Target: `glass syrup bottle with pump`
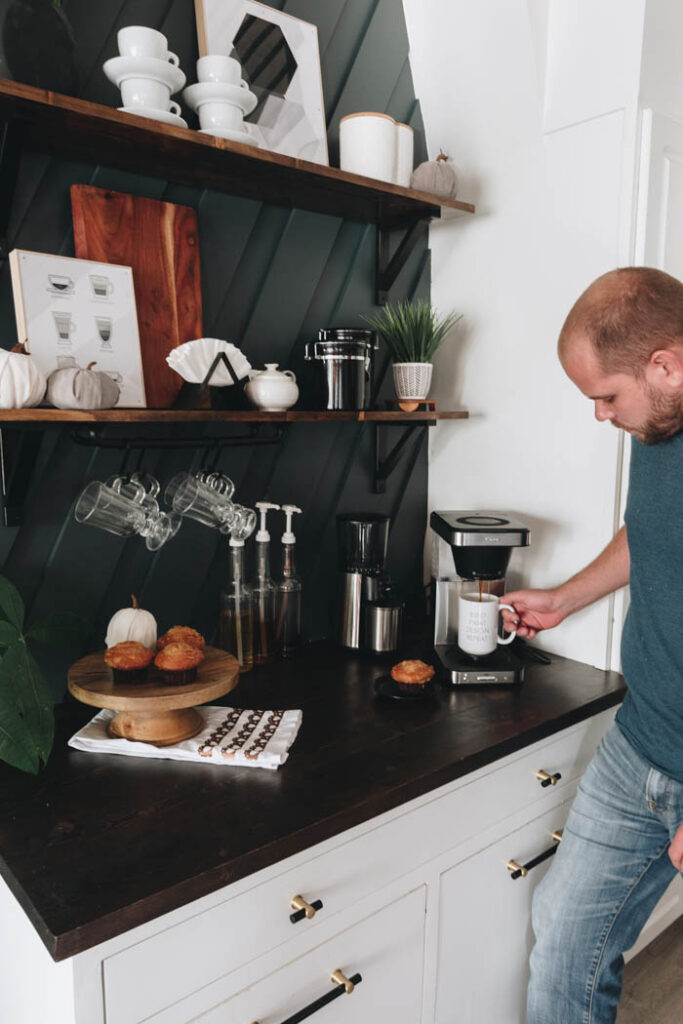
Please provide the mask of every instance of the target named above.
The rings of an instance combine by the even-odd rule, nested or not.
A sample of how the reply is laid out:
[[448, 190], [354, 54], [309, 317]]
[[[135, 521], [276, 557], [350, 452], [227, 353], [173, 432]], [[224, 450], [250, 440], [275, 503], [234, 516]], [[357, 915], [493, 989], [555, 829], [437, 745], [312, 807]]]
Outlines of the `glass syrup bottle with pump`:
[[282, 579], [278, 586], [278, 605], [276, 631], [276, 637], [279, 642], [282, 658], [292, 657], [301, 643], [301, 607], [302, 585], [296, 574], [295, 553], [296, 538], [292, 531], [292, 514], [301, 514], [302, 510], [294, 505], [284, 504], [281, 506], [286, 518], [285, 531], [281, 537], [283, 548]]
[[221, 594], [221, 608], [219, 628], [219, 646], [234, 655], [239, 662], [241, 674], [253, 668], [253, 594], [251, 588], [245, 583], [244, 560], [244, 540], [230, 537], [231, 572], [228, 589]]
[[277, 597], [278, 591], [270, 576], [270, 534], [266, 527], [267, 510], [280, 510], [280, 505], [263, 501], [255, 503], [260, 515], [260, 527], [255, 537], [256, 543], [256, 574], [252, 588], [254, 603], [254, 659], [257, 664], [270, 660], [277, 651], [278, 645], [275, 634]]

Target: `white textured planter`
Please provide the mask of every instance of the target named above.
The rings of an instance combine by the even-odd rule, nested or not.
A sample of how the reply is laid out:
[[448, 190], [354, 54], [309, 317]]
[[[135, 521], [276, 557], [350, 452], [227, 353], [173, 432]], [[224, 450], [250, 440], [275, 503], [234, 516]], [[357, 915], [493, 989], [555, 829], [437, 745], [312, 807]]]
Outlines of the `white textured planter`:
[[397, 397], [400, 401], [422, 401], [426, 399], [430, 389], [433, 367], [432, 363], [393, 363], [394, 384]]

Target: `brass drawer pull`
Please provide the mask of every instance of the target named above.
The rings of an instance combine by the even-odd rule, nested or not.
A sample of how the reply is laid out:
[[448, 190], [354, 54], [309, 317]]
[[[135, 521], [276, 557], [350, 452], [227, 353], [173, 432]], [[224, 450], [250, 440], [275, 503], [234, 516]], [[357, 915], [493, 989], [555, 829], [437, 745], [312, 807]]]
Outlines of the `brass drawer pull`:
[[316, 900], [309, 904], [301, 895], [296, 895], [290, 902], [290, 906], [294, 913], [290, 914], [290, 922], [296, 923], [304, 918], [311, 919], [315, 916], [316, 912], [323, 908], [323, 904], [321, 900]]
[[526, 877], [528, 869], [524, 866], [511, 859], [507, 861], [506, 867], [512, 874], [512, 878], [522, 877]]
[[542, 787], [545, 788], [549, 786], [554, 786], [562, 777], [561, 773], [559, 772], [551, 774], [543, 770], [538, 770], [536, 773], [536, 777], [540, 782]]
[[[338, 968], [329, 977], [335, 988], [281, 1022], [281, 1024], [298, 1024], [334, 1000], [345, 994], [351, 994], [357, 985], [362, 982], [362, 976], [358, 973], [346, 977]], [[259, 1024], [255, 1020], [254, 1024]]]
[[509, 860], [506, 865], [507, 870], [511, 872], [510, 879], [515, 880], [521, 877], [526, 877], [529, 871], [550, 857], [554, 855], [562, 838], [562, 828], [551, 832], [551, 837], [556, 845], [547, 849], [524, 865], [521, 865], [513, 860]]

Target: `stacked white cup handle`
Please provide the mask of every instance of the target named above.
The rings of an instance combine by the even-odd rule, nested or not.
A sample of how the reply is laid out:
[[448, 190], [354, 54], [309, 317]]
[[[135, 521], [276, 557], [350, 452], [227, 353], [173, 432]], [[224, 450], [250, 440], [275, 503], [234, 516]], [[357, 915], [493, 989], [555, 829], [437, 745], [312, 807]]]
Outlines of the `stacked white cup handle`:
[[126, 112], [156, 119], [180, 126], [187, 126], [180, 116], [181, 106], [170, 97], [182, 89], [187, 79], [179, 67], [179, 57], [169, 50], [167, 37], [157, 30], [143, 26], [127, 26], [117, 33], [119, 56], [106, 61], [103, 68], [106, 75], [121, 91], [123, 105], [120, 109]]
[[360, 112], [343, 117], [340, 122], [340, 166], [342, 170], [382, 180], [409, 188], [414, 158], [413, 154], [414, 144], [412, 128], [405, 124], [397, 122], [389, 115], [377, 112]]
[[242, 78], [242, 68], [239, 60], [225, 55], [211, 54], [201, 57], [197, 62], [197, 72], [198, 82], [188, 87], [183, 94], [186, 103], [197, 112], [200, 124], [200, 132], [211, 134], [230, 140], [256, 144], [244, 122], [244, 116], [252, 111], [258, 101]]

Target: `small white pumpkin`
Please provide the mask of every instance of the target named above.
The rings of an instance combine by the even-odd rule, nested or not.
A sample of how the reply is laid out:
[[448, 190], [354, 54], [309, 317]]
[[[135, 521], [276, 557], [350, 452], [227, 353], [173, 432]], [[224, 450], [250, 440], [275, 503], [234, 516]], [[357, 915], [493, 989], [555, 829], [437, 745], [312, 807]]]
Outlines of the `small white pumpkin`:
[[45, 394], [46, 381], [42, 372], [20, 344], [10, 351], [0, 350], [0, 408], [6, 409], [38, 406]]
[[448, 163], [449, 157], [441, 151], [436, 160], [422, 163], [413, 171], [411, 178], [411, 188], [416, 190], [434, 194], [444, 198], [455, 198], [458, 190], [458, 179], [454, 168]]
[[132, 607], [122, 609], [116, 612], [109, 622], [105, 639], [106, 648], [110, 648], [121, 642], [136, 641], [153, 650], [155, 649], [157, 641], [157, 623], [153, 615], [149, 612], [140, 608], [135, 595], [131, 595]]
[[120, 394], [119, 386], [107, 373], [91, 370], [95, 363], [93, 360], [85, 369], [74, 366], [65, 367], [54, 371], [47, 380], [47, 398], [49, 403], [57, 408], [66, 409], [100, 409], [111, 408], [116, 405]]

